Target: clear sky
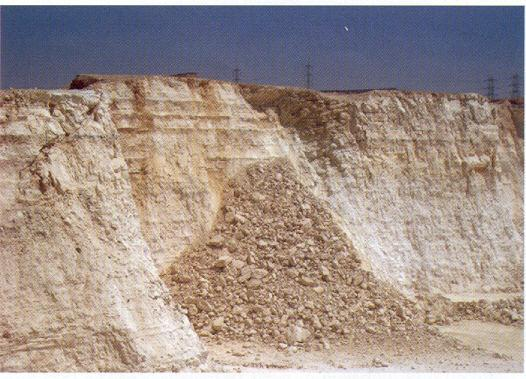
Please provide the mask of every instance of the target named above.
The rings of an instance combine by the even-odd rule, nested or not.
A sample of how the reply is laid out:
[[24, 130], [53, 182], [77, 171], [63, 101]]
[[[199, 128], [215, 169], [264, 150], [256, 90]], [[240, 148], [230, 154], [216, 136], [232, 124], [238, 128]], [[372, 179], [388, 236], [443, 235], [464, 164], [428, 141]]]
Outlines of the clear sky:
[[446, 92], [484, 92], [484, 79], [491, 75], [496, 78], [497, 95], [502, 97], [508, 94], [512, 75], [518, 72], [522, 76], [524, 69], [524, 7], [215, 7], [202, 7], [2, 7], [1, 63], [2, 87], [27, 87], [58, 88], [66, 86], [77, 73], [165, 74], [193, 71], [204, 77], [232, 80], [234, 67], [240, 67], [242, 81], [285, 85], [304, 86], [307, 61], [312, 65], [313, 87], [319, 89], [340, 89], [393, 87], [404, 89]]

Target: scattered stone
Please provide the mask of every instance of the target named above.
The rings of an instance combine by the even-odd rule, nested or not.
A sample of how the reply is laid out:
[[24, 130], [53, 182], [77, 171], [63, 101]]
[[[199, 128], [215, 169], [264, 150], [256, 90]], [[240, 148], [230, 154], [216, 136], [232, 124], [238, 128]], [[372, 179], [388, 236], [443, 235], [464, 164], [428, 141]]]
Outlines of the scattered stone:
[[219, 236], [221, 235], [217, 235], [215, 236], [207, 242], [207, 246], [214, 248], [219, 248], [223, 247], [224, 241], [223, 237]]
[[317, 315], [313, 315], [311, 319], [313, 325], [315, 329], [321, 329], [322, 327], [322, 325]]
[[260, 240], [257, 242], [257, 246], [260, 248], [264, 248], [268, 246], [268, 243], [267, 242], [263, 240]]
[[268, 275], [268, 271], [264, 269], [255, 269], [252, 273], [252, 277], [256, 279], [261, 279], [267, 276]]
[[244, 261], [238, 259], [234, 259], [232, 262], [232, 266], [237, 269], [239, 270], [243, 268], [246, 264]]
[[298, 350], [299, 349], [295, 346], [289, 346], [288, 349], [288, 351], [292, 353], [296, 353]]
[[318, 294], [320, 294], [324, 292], [324, 288], [320, 286], [316, 286], [318, 287], [314, 287], [313, 290]]
[[190, 283], [192, 279], [191, 277], [182, 273], [178, 274], [173, 276], [173, 281], [177, 283]]
[[249, 272], [241, 273], [237, 280], [240, 283], [242, 283], [250, 279], [252, 274], [251, 271], [247, 271]]
[[230, 224], [235, 222], [235, 216], [234, 212], [230, 211], [225, 214], [225, 222]]
[[213, 333], [216, 333], [222, 330], [224, 326], [224, 318], [222, 317], [218, 317], [214, 319], [211, 324], [211, 328]]
[[297, 343], [303, 343], [307, 341], [311, 335], [311, 333], [305, 328], [300, 325], [296, 324], [289, 327], [286, 333], [286, 336], [288, 344], [292, 346], [296, 344]]
[[252, 199], [257, 202], [259, 202], [264, 201], [266, 197], [260, 193], [258, 192], [254, 192], [252, 195]]
[[307, 276], [302, 275], [299, 279], [299, 283], [305, 286], [313, 287], [316, 286], [316, 282], [311, 278]]
[[196, 305], [194, 304], [189, 304], [187, 307], [187, 311], [188, 315], [193, 316], [197, 314], [198, 313], [198, 309]]
[[388, 367], [388, 364], [380, 359], [378, 358], [374, 358], [371, 363], [372, 366], [375, 367], [379, 368], [384, 367]]
[[352, 281], [352, 285], [356, 286], [360, 286], [364, 281], [364, 279], [363, 275], [359, 272], [357, 272], [353, 277]]
[[320, 268], [320, 272], [323, 280], [325, 281], [329, 281], [330, 279], [330, 272], [327, 267], [326, 267], [322, 265]]
[[239, 214], [235, 214], [234, 216], [234, 220], [236, 223], [245, 224], [247, 221], [247, 219], [241, 215]]
[[511, 313], [510, 318], [513, 321], [517, 321], [521, 319], [520, 315], [517, 312], [513, 311], [511, 312], [509, 313]]
[[[256, 289], [260, 287], [261, 285], [261, 281], [257, 279], [251, 279], [246, 283], [247, 288]], [[238, 280], [239, 282], [239, 279]]]
[[232, 261], [232, 257], [231, 257], [227, 255], [222, 255], [224, 256], [220, 256], [215, 262], [213, 266], [214, 268], [223, 269]]

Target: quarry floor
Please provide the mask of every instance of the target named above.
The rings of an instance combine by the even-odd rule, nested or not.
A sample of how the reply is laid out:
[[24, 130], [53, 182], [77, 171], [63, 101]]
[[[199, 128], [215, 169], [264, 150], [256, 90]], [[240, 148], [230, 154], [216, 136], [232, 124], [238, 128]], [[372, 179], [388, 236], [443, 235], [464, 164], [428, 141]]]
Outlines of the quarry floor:
[[204, 339], [212, 361], [224, 370], [238, 372], [288, 370], [335, 372], [342, 371], [365, 372], [523, 372], [523, 328], [508, 326], [496, 323], [465, 320], [438, 328], [442, 334], [437, 340], [430, 341], [408, 336], [406, 341], [380, 340], [358, 341], [331, 346], [327, 349], [316, 351], [277, 349], [271, 346], [256, 343], [237, 341], [216, 341], [212, 339]]

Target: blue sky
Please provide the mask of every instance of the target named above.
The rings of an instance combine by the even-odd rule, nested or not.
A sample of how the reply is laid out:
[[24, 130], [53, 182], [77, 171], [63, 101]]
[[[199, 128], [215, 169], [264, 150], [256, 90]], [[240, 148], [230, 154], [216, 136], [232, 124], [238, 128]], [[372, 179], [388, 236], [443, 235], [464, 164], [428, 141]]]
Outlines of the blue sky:
[[483, 92], [484, 79], [492, 74], [497, 80], [497, 95], [508, 95], [511, 75], [524, 72], [524, 9], [520, 7], [206, 7], [2, 7], [2, 43], [1, 47], [2, 87], [27, 87], [58, 88], [66, 86], [77, 73], [168, 74], [195, 70], [203, 77], [231, 80], [233, 68], [240, 67], [242, 81], [286, 85], [303, 86], [305, 82], [305, 66], [308, 60], [313, 67], [313, 87], [320, 89], [377, 88], [386, 87], [444, 92]]

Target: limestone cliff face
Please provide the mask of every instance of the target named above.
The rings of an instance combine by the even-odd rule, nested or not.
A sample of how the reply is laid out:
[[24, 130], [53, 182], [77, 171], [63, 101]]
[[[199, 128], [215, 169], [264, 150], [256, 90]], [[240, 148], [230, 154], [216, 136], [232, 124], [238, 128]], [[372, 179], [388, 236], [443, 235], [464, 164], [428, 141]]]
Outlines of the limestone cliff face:
[[322, 198], [328, 200], [332, 208], [339, 216], [354, 245], [376, 275], [411, 293], [415, 290], [438, 291], [445, 293], [487, 290], [497, 291], [520, 288], [523, 274], [523, 140], [518, 138], [509, 107], [490, 103], [479, 95], [443, 95], [424, 93], [376, 92], [350, 96], [326, 95], [310, 91], [258, 86], [244, 86], [243, 95], [257, 109], [273, 109], [279, 116], [281, 124], [301, 140], [306, 159], [303, 163], [303, 177], [310, 181], [312, 189]]
[[201, 238], [210, 230], [221, 202], [223, 184], [243, 166], [256, 160], [287, 156], [291, 148], [285, 131], [273, 117], [256, 111], [240, 96], [239, 88], [229, 83], [188, 78], [158, 77], [80, 76], [72, 83], [73, 87], [89, 88], [104, 93], [110, 100], [111, 116], [119, 132], [119, 140], [129, 168], [134, 197], [140, 213], [143, 233], [154, 254], [155, 261], [160, 269], [165, 268], [182, 250]]
[[0, 371], [114, 371], [171, 370], [198, 363], [202, 353], [202, 348], [186, 317], [176, 309], [154, 266], [149, 248], [143, 239], [135, 205], [132, 198], [127, 166], [118, 144], [117, 133], [103, 96], [92, 91], [2, 91], [0, 98], [0, 304]]
[[523, 158], [522, 139], [518, 138], [509, 105], [491, 103], [477, 95], [442, 95], [426, 93], [377, 92], [349, 96], [333, 95], [288, 88], [243, 85], [192, 78], [79, 76], [71, 86], [99, 91], [109, 97], [111, 115], [119, 131], [119, 138], [130, 172], [134, 198], [139, 208], [142, 229], [159, 268], [163, 269], [183, 250], [202, 238], [211, 228], [221, 201], [223, 183], [243, 166], [255, 160], [282, 157], [289, 159], [300, 173], [302, 179], [320, 199], [325, 201], [339, 220], [363, 260], [376, 275], [410, 294], [420, 291], [455, 293], [482, 289], [492, 291], [515, 290], [521, 286], [523, 254], [522, 245]]
[[297, 89], [243, 85], [193, 78], [80, 76], [73, 81], [72, 88], [83, 89], [62, 91], [0, 91], [0, 283], [0, 370], [171, 370], [198, 363], [204, 352], [186, 317], [179, 312], [158, 276], [181, 252], [209, 236], [222, 203], [224, 184], [251, 162], [279, 158], [289, 161], [303, 183], [334, 216], [371, 273], [411, 295], [421, 291], [449, 293], [516, 290], [522, 286], [523, 246], [523, 140], [516, 135], [518, 118], [506, 104], [493, 104], [477, 95], [441, 95], [425, 93], [374, 92], [350, 96], [332, 95]]

